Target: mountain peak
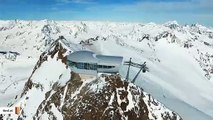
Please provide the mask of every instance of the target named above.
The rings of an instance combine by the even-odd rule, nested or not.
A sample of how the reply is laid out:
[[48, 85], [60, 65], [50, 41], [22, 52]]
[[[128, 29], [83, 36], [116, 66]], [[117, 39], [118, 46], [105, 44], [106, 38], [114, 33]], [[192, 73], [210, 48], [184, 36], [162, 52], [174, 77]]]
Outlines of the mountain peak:
[[178, 26], [179, 28], [179, 26], [178, 22], [174, 20], [175, 21], [169, 21], [163, 24], [165, 26], [170, 28], [171, 29], [176, 29]]
[[[61, 112], [64, 119], [83, 119], [87, 120], [96, 119], [108, 119], [115, 120], [130, 119], [135, 120], [140, 119], [144, 120], [153, 119], [182, 120], [176, 113], [170, 111], [154, 99], [148, 94], [146, 93], [140, 88], [133, 84], [120, 79], [122, 78], [118, 75], [100, 75], [98, 78], [89, 76], [81, 75], [71, 72], [71, 79], [67, 83], [67, 85], [60, 87], [50, 96], [52, 91], [49, 91], [46, 95], [49, 100], [44, 100], [37, 111], [35, 118], [44, 118], [44, 114], [41, 113], [46, 113], [50, 116], [58, 118], [57, 117], [52, 108], [57, 109]], [[52, 115], [48, 114], [52, 112]]]
[[177, 21], [176, 20], [170, 21], [169, 21], [163, 24], [166, 25], [171, 25], [172, 24], [179, 25]]
[[32, 88], [33, 84], [32, 76], [34, 75], [37, 70], [41, 69], [43, 69], [39, 67], [43, 67], [42, 64], [46, 64], [50, 63], [54, 64], [50, 61], [54, 61], [58, 63], [54, 65], [61, 64], [65, 64], [61, 67], [66, 66], [66, 70], [67, 68], [66, 62], [67, 60], [67, 55], [71, 53], [72, 51], [70, 47], [69, 48], [70, 44], [67, 44], [67, 43], [66, 39], [62, 36], [61, 36], [56, 40], [54, 41], [48, 49], [41, 54], [39, 59], [34, 68], [32, 73], [30, 77], [26, 83], [23, 91], [21, 95], [22, 97], [25, 93], [26, 94], [27, 91]]
[[[65, 103], [69, 106], [67, 101], [63, 103], [63, 99], [58, 102], [54, 102], [48, 98], [63, 98], [68, 101], [69, 94], [66, 94], [66, 88], [71, 90], [77, 94], [75, 98], [84, 98], [90, 96], [85, 91], [89, 89], [95, 94], [103, 92], [101, 88], [112, 87], [119, 91], [120, 89], [129, 95], [136, 96], [141, 96], [138, 94], [128, 93], [128, 87], [125, 89], [126, 84], [136, 91], [141, 91], [143, 101], [146, 103], [145, 112], [147, 108], [150, 113], [159, 114], [155, 116], [161, 116], [162, 111], [156, 111], [165, 108], [158, 102], [159, 107], [154, 108], [152, 104], [157, 105], [156, 100], [150, 103], [145, 101], [152, 101], [151, 95], [146, 94], [138, 87], [124, 80], [118, 75], [109, 75], [91, 77], [79, 74], [78, 81], [71, 81], [71, 77], [78, 76], [77, 72], [74, 76], [66, 63], [66, 56], [74, 51], [78, 51], [84, 49], [92, 50], [96, 53], [115, 56], [123, 56], [125, 61], [131, 57], [137, 62], [147, 61], [150, 69], [149, 73], [141, 74], [136, 83], [139, 86], [143, 86], [143, 88], [172, 109], [177, 112], [185, 119], [197, 119], [208, 120], [212, 119], [212, 99], [210, 99], [212, 91], [213, 70], [212, 63], [213, 58], [212, 47], [213, 46], [212, 39], [213, 33], [212, 29], [200, 29], [203, 27], [189, 26], [177, 26], [177, 22], [169, 22], [168, 26], [151, 23], [142, 25], [138, 24], [126, 23], [90, 22], [86, 21], [82, 23], [79, 21], [55, 21], [54, 23], [41, 21], [20, 21], [16, 23], [13, 21], [0, 21], [0, 40], [1, 44], [0, 48], [6, 51], [12, 51], [20, 53], [15, 61], [9, 61], [2, 53], [0, 56], [0, 83], [1, 81], [0, 97], [3, 102], [0, 102], [1, 106], [20, 106], [23, 111], [22, 116], [17, 116], [13, 115], [9, 118], [15, 119], [19, 117], [25, 119], [33, 119], [33, 117], [48, 118], [52, 113], [56, 114], [59, 113], [57, 117], [68, 115], [63, 106]], [[130, 103], [133, 103], [134, 115], [139, 107], [136, 107], [135, 101], [130, 102], [130, 98], [121, 99], [119, 94], [112, 106], [116, 103], [113, 109], [118, 107], [121, 113], [125, 113], [132, 108]], [[85, 106], [89, 109], [87, 105], [94, 105], [88, 100], [84, 105], [72, 98], [75, 103], [72, 107], [77, 109], [77, 105]], [[115, 87], [121, 80], [109, 80], [112, 76], [121, 79], [123, 86], [119, 87]], [[124, 76], [128, 67], [122, 66], [120, 75]], [[137, 74], [137, 68], [133, 68], [131, 77]], [[107, 91], [109, 99], [116, 92]], [[85, 41], [83, 47], [78, 43], [84, 43], [80, 41]], [[191, 91], [197, 91], [203, 94], [197, 94]], [[78, 83], [83, 89], [80, 87], [74, 88]], [[63, 96], [53, 97], [53, 94]], [[118, 113], [123, 117], [128, 117], [123, 114]], [[50, 110], [45, 111], [49, 106]], [[68, 87], [72, 84], [73, 87]]]
[[58, 119], [84, 119], [88, 120], [93, 119], [110, 119], [114, 120], [121, 119], [131, 119], [135, 120], [140, 119], [144, 120], [153, 119], [181, 120], [181, 117], [177, 114], [168, 109], [158, 101], [151, 97], [151, 95], [146, 93], [139, 87], [122, 79], [119, 74], [98, 74], [98, 76], [93, 76], [81, 74], [74, 73], [67, 67], [66, 60], [66, 55], [73, 51], [69, 47], [70, 45], [62, 35], [57, 40], [52, 43], [51, 48], [43, 53], [42, 54], [26, 84], [22, 93], [16, 100], [12, 105], [19, 105], [22, 109], [21, 115], [13, 115], [8, 117], [20, 119], [49, 119], [53, 118]]

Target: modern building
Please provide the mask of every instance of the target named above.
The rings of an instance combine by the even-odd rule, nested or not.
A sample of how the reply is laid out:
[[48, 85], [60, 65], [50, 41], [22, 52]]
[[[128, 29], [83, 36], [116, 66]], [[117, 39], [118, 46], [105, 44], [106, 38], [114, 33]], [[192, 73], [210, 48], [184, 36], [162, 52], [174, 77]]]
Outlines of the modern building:
[[87, 74], [91, 74], [94, 75], [98, 73], [118, 73], [119, 71], [120, 66], [121, 66], [123, 61], [123, 57], [119, 56], [115, 56], [99, 55], [95, 54], [94, 52], [82, 50], [83, 51], [76, 51], [67, 56], [67, 60], [68, 64], [72, 71], [73, 71], [77, 73]]

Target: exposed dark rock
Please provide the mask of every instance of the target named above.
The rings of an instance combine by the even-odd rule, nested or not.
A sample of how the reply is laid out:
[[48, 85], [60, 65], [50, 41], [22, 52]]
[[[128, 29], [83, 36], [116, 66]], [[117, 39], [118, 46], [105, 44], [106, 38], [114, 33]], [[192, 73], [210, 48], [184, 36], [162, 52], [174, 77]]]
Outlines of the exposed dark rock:
[[[67, 51], [60, 42], [60, 40], [64, 39], [65, 38], [60, 36], [59, 39], [58, 39], [54, 42], [52, 43], [52, 47], [54, 48], [52, 48], [48, 51], [43, 52], [40, 57], [34, 68], [32, 73], [28, 80], [25, 84], [24, 90], [23, 91], [21, 95], [21, 97], [30, 89], [31, 89], [33, 85], [37, 85], [38, 87], [38, 85], [33, 83], [31, 79], [31, 78], [34, 73], [41, 65], [44, 61], [47, 61], [49, 55], [50, 56], [51, 56], [52, 59], [56, 54], [57, 52], [58, 54], [57, 53], [58, 58], [56, 59], [59, 59], [63, 62], [61, 63], [68, 64], [66, 63], [67, 59], [67, 56], [62, 55]], [[41, 88], [42, 90], [42, 87]]]
[[90, 38], [86, 40], [81, 40], [79, 44], [86, 45], [93, 45], [93, 43], [91, 42], [97, 41], [99, 38], [99, 36], [94, 37], [96, 38]]
[[141, 37], [143, 38], [138, 39], [139, 42], [143, 41], [145, 39], [150, 40], [150, 35], [149, 34], [145, 34]]
[[204, 41], [204, 44], [208, 46], [211, 46], [211, 44], [209, 44], [209, 43]]
[[184, 48], [189, 48], [193, 46], [191, 42], [192, 41], [187, 41], [185, 42], [184, 43]]
[[[88, 82], [82, 79], [78, 74], [71, 72], [71, 78], [64, 87], [58, 87], [55, 93], [50, 97], [50, 92], [46, 93], [46, 98], [51, 97], [47, 101], [47, 99], [40, 104], [39, 108], [36, 113], [35, 118], [39, 118], [45, 112], [51, 116], [51, 104], [54, 104], [58, 110], [62, 113], [65, 120], [72, 120], [70, 119], [79, 120], [83, 119], [86, 120], [93, 120], [91, 119], [100, 120], [119, 120], [127, 118], [133, 120], [149, 120], [149, 111], [146, 104], [145, 105], [143, 90], [129, 82], [121, 80], [120, 75], [104, 75], [99, 78], [93, 80]], [[165, 120], [177, 120], [177, 114], [170, 114], [167, 112], [162, 113], [162, 118]], [[158, 106], [160, 104], [149, 96], [149, 104], [151, 107], [151, 104]], [[127, 106], [131, 103], [129, 102], [133, 102], [134, 106], [129, 110]], [[63, 102], [61, 101], [64, 94], [63, 94], [65, 89], [67, 90]], [[127, 96], [130, 94], [134, 97], [131, 99]]]

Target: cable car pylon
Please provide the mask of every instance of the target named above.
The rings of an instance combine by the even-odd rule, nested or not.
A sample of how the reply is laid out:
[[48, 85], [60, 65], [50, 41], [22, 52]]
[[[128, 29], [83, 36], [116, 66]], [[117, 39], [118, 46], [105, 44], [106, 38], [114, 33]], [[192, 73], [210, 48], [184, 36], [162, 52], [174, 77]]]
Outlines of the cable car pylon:
[[134, 83], [141, 72], [141, 70], [144, 74], [147, 70], [148, 72], [148, 67], [146, 66], [146, 62], [142, 63], [144, 64], [140, 64], [133, 62], [132, 63], [132, 59], [131, 57], [129, 61], [125, 61], [124, 64], [124, 65], [128, 65], [127, 73], [126, 78], [127, 82], [129, 79], [130, 66], [138, 68], [141, 68], [139, 70], [131, 82]]
[[146, 68], [146, 62], [144, 62], [144, 65], [143, 63], [140, 69], [134, 78], [133, 78], [132, 82], [133, 84], [142, 70], [144, 71], [142, 72], [146, 72], [145, 68], [146, 70], [145, 66]]
[[[129, 79], [129, 74], [131, 63], [131, 59], [133, 58], [130, 58], [129, 62], [128, 60], [129, 65], [128, 63], [128, 68], [126, 78], [127, 82]], [[126, 61], [126, 63], [127, 63], [127, 62]]]

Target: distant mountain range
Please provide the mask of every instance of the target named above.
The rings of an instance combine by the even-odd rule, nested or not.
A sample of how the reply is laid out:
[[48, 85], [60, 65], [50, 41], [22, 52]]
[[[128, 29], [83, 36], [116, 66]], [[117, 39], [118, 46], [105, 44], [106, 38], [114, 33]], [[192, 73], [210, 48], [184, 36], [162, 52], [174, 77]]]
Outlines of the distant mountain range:
[[[84, 118], [86, 115], [88, 119], [92, 117], [99, 118], [125, 119], [131, 116], [138, 116], [135, 118], [150, 119], [164, 119], [209, 120], [213, 119], [213, 99], [212, 95], [213, 91], [213, 28], [203, 26], [198, 24], [186, 25], [180, 25], [175, 21], [168, 22], [164, 24], [146, 23], [124, 23], [102, 22], [76, 21], [50, 21], [46, 20], [38, 21], [27, 21], [17, 20], [13, 21], [0, 21], [0, 51], [6, 52], [11, 51], [18, 53], [14, 62], [10, 58], [0, 53], [0, 98], [0, 106], [22, 105], [24, 111], [19, 118], [26, 119], [39, 118], [48, 119], [73, 118], [79, 117]], [[74, 51], [83, 49], [88, 49], [100, 54], [123, 56], [125, 61], [132, 57], [135, 62], [142, 63], [146, 61], [149, 68], [149, 72], [141, 74], [134, 84], [122, 80], [126, 73], [126, 66], [122, 67], [119, 76], [100, 76], [96, 78], [86, 76], [82, 76], [71, 72], [66, 65], [66, 55]], [[138, 69], [131, 67], [130, 80], [137, 73]], [[108, 106], [103, 103], [110, 103], [110, 97], [117, 95], [114, 99]], [[131, 101], [128, 95], [138, 98]], [[88, 108], [89, 113], [83, 111], [82, 107]], [[96, 112], [98, 107], [103, 116]], [[18, 116], [11, 115], [10, 118], [18, 118]], [[113, 86], [119, 82], [122, 86]], [[118, 91], [122, 94], [129, 94], [121, 97]], [[146, 93], [150, 93], [156, 100], [151, 97]], [[111, 106], [109, 111], [102, 112]], [[94, 100], [101, 99], [101, 103]], [[102, 97], [97, 99], [91, 96]], [[95, 104], [88, 100], [98, 102]], [[106, 95], [104, 89], [108, 89]], [[118, 100], [119, 96], [124, 99]], [[78, 110], [77, 109], [81, 110], [77, 112], [71, 110]], [[130, 112], [131, 108], [135, 110]], [[110, 110], [115, 112], [111, 114]], [[97, 105], [96, 107], [90, 107]]]

